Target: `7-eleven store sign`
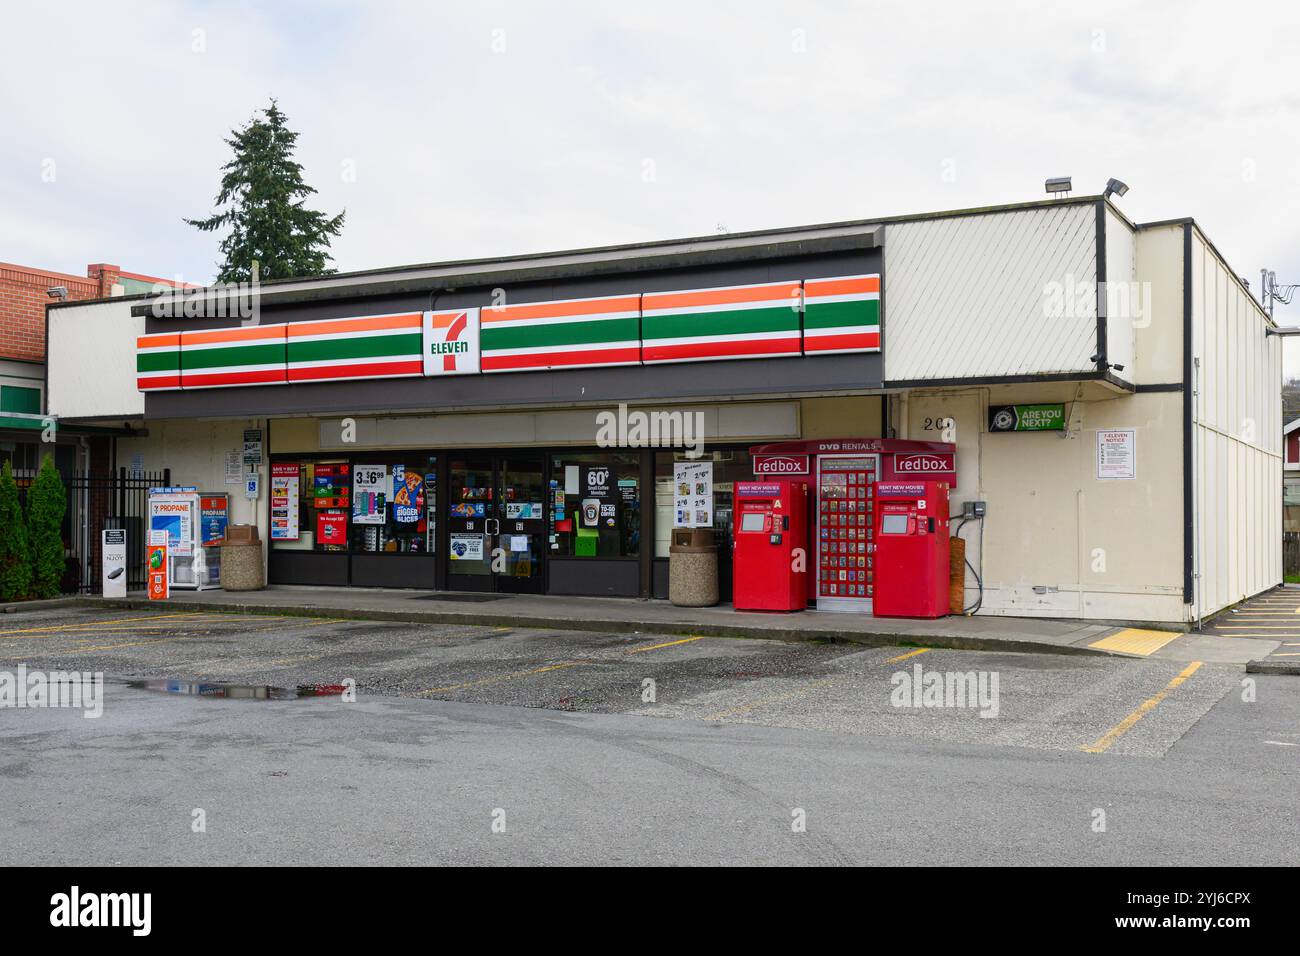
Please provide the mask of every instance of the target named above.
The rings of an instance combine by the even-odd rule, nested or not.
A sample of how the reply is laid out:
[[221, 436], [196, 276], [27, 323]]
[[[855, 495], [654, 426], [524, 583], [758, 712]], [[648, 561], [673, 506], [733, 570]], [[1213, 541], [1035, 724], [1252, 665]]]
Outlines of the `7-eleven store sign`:
[[471, 374], [480, 372], [480, 310], [475, 308], [424, 313], [424, 375], [429, 376]]

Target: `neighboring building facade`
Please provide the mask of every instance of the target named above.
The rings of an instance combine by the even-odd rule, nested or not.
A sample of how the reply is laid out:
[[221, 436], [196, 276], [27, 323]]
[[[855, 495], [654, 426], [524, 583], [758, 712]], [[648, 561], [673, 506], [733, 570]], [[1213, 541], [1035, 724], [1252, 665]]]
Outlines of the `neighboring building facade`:
[[[955, 483], [951, 508], [986, 501], [987, 516], [963, 526], [982, 614], [1187, 623], [1281, 582], [1281, 347], [1268, 318], [1192, 219], [1137, 225], [1101, 196], [522, 257], [415, 266], [263, 284], [256, 323], [236, 317], [230, 296], [218, 289], [204, 296], [208, 317], [171, 318], [151, 296], [50, 306], [50, 410], [66, 422], [127, 426], [142, 433], [115, 439], [114, 456], [171, 472], [173, 484], [232, 493], [232, 520], [259, 525], [271, 583], [664, 597], [674, 506], [673, 462], [689, 459], [684, 449], [607, 442], [601, 416], [659, 412], [702, 423], [705, 461], [713, 462], [713, 525], [723, 543], [729, 538], [733, 482], [753, 476], [753, 448], [837, 448], [883, 465], [920, 450]], [[245, 500], [238, 457], [247, 428], [264, 435], [259, 497]], [[578, 516], [593, 502], [594, 527], [581, 529]], [[504, 568], [489, 565], [492, 545], [506, 553]]]
[[[66, 289], [65, 301], [93, 300], [154, 291], [158, 284], [175, 287], [174, 281], [126, 272], [114, 264], [90, 264], [84, 277], [43, 269], [0, 262], [0, 463], [8, 459], [17, 472], [38, 469], [45, 409], [46, 304], [52, 301], [50, 289]], [[71, 429], [54, 444], [57, 463], [64, 473], [109, 468], [107, 441], [83, 430]]]
[[1283, 531], [1288, 532], [1300, 532], [1300, 416], [1287, 423], [1283, 430], [1284, 460], [1284, 517]]

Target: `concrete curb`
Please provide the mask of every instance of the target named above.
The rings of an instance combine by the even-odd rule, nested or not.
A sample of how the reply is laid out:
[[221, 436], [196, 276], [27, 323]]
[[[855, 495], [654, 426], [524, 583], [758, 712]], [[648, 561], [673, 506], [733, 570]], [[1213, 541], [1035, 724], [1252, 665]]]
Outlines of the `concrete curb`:
[[80, 606], [89, 601], [98, 600], [81, 596], [67, 596], [52, 599], [28, 600], [0, 604], [0, 613], [19, 613], [55, 609], [62, 607]]
[[[581, 618], [561, 619], [483, 612], [463, 613], [444, 611], [400, 611], [223, 602], [187, 601], [164, 605], [170, 609], [185, 608], [212, 613], [249, 614], [433, 624], [595, 631], [610, 633], [646, 633], [673, 636], [705, 636], [856, 644], [869, 647], [891, 646], [1109, 657], [1119, 656], [1084, 646], [1060, 645], [1021, 640], [955, 635], [927, 635], [880, 633], [856, 633], [830, 629], [755, 627], [743, 624], [700, 624], [639, 620]], [[161, 603], [138, 598], [110, 599], [83, 597], [71, 599], [81, 605], [139, 610], [158, 609]]]
[[1246, 673], [1253, 674], [1294, 675], [1300, 677], [1300, 661], [1292, 662], [1275, 661], [1266, 659], [1247, 662], [1246, 667]]

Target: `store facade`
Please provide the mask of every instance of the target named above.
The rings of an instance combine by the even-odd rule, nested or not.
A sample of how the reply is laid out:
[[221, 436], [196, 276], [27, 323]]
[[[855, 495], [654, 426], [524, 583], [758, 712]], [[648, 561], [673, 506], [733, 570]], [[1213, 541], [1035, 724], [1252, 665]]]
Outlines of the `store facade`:
[[[208, 491], [257, 475], [253, 496], [232, 495], [231, 521], [259, 525], [271, 584], [664, 598], [670, 536], [686, 515], [701, 515], [719, 543], [724, 598], [729, 589], [732, 487], [827, 443], [876, 449], [879, 471], [945, 468], [953, 477], [952, 513], [981, 504], [967, 528], [968, 582], [979, 613], [1186, 622], [1280, 581], [1280, 551], [1265, 530], [1280, 526], [1279, 346], [1250, 295], [1190, 219], [1136, 226], [1100, 196], [1011, 206], [495, 260], [445, 263], [264, 284], [252, 319], [230, 308], [229, 289], [51, 307], [51, 410], [66, 420], [129, 426], [114, 453]], [[680, 462], [707, 462], [708, 483], [693, 509], [681, 508], [674, 479]], [[237, 456], [246, 431], [260, 436], [262, 457], [249, 464]]]

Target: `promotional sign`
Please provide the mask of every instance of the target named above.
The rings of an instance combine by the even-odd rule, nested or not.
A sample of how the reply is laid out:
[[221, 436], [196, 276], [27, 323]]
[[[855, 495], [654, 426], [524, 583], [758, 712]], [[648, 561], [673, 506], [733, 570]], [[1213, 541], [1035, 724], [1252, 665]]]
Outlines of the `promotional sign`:
[[148, 599], [153, 600], [166, 600], [169, 596], [168, 531], [160, 529], [151, 531], [146, 554], [147, 584]]
[[391, 493], [389, 482], [389, 472], [387, 466], [359, 464], [353, 468], [352, 500], [352, 520], [355, 525], [384, 524], [386, 520], [386, 507], [388, 497]]
[[756, 455], [753, 459], [753, 471], [756, 476], [802, 476], [810, 474], [810, 463], [808, 455]]
[[205, 547], [219, 546], [224, 543], [228, 521], [228, 500], [226, 495], [200, 495], [201, 544]]
[[996, 432], [1064, 431], [1065, 427], [1065, 405], [1059, 404], [1048, 404], [990, 406], [988, 412], [988, 431]]
[[472, 374], [480, 372], [480, 310], [476, 308], [424, 313], [423, 334], [424, 350], [424, 375], [429, 376]]
[[316, 543], [321, 545], [342, 546], [347, 544], [347, 515], [341, 512], [318, 511], [317, 515], [316, 530]]
[[271, 491], [270, 536], [272, 540], [298, 540], [300, 536], [299, 500], [300, 490], [300, 467], [298, 463], [272, 463], [271, 468]]
[[449, 545], [449, 556], [451, 560], [469, 560], [480, 561], [484, 559], [484, 534], [451, 534]]
[[674, 527], [681, 528], [713, 527], [713, 462], [674, 462]]
[[101, 536], [102, 594], [105, 597], [127, 597], [127, 549], [125, 529], [105, 529]]
[[393, 514], [395, 522], [408, 524], [418, 522], [422, 516], [424, 505], [424, 477], [416, 471], [408, 471], [404, 465], [395, 465], [392, 470], [393, 486]]
[[874, 562], [871, 546], [875, 483], [878, 477], [876, 455], [842, 456], [821, 455], [818, 459], [816, 530], [817, 563], [816, 568], [817, 605], [819, 610], [856, 613], [866, 612], [875, 593]]
[[1097, 436], [1097, 480], [1127, 480], [1136, 478], [1136, 434], [1134, 429], [1121, 429], [1119, 430], [1099, 430]]

